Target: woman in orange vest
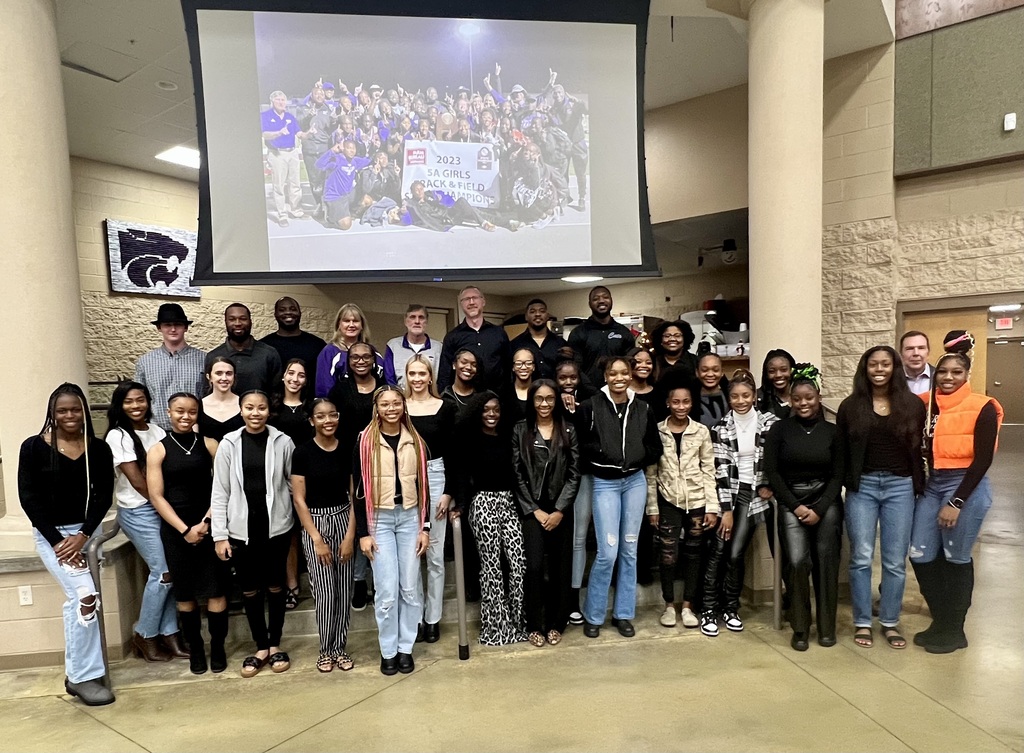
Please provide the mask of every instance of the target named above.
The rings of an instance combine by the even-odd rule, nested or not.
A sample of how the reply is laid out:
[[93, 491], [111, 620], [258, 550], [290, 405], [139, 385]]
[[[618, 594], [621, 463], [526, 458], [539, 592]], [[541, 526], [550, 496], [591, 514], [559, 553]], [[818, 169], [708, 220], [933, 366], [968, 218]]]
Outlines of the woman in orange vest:
[[969, 382], [973, 337], [963, 329], [949, 332], [944, 340], [945, 353], [936, 365], [931, 392], [921, 396], [928, 404], [928, 419], [925, 430], [930, 475], [924, 494], [917, 503], [911, 540], [910, 559], [934, 621], [928, 629], [915, 635], [914, 642], [932, 653], [949, 653], [968, 646], [963, 628], [974, 586], [974, 571], [971, 550], [992, 502], [990, 484], [986, 475], [994, 456], [1003, 410], [997, 401], [983, 394], [973, 393]]

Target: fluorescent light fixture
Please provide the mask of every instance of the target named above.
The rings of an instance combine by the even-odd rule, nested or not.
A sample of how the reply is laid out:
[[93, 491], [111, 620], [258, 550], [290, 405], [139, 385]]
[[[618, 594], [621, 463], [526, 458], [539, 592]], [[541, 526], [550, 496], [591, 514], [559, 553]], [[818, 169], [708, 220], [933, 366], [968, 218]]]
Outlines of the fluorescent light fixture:
[[1020, 311], [1024, 306], [1018, 303], [1019, 304], [1010, 304], [994, 305], [989, 307], [988, 311], [992, 313], [1011, 313]]
[[1009, 340], [995, 340], [997, 341], [993, 341], [993, 345], [1004, 345], [1009, 344]]
[[200, 153], [195, 149], [183, 146], [176, 146], [156, 155], [156, 158], [165, 161], [175, 164], [195, 169], [199, 169], [200, 165]]
[[569, 276], [561, 278], [562, 281], [574, 284], [584, 284], [602, 281], [604, 278], [600, 276], [592, 276], [583, 275], [579, 276]]

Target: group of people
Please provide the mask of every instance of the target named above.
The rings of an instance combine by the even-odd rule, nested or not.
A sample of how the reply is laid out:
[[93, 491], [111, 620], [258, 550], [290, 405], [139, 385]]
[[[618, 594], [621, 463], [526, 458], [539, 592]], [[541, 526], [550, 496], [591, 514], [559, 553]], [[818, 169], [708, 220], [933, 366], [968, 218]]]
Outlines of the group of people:
[[[466, 86], [441, 96], [434, 85], [412, 93], [398, 84], [386, 91], [378, 85], [349, 87], [319, 79], [306, 97], [290, 100], [281, 89], [269, 94], [269, 106], [262, 110], [261, 122], [273, 207], [268, 219], [284, 227], [292, 220], [312, 217], [330, 229], [349, 230], [356, 221], [365, 226], [412, 225], [442, 231], [456, 225], [469, 225], [492, 231], [498, 226], [514, 231], [526, 223], [541, 227], [570, 205], [581, 213], [586, 208], [589, 137], [588, 111], [585, 97], [568, 94], [553, 69], [543, 89], [531, 94], [519, 83], [507, 91], [502, 88], [500, 63], [494, 69], [483, 78], [483, 88], [471, 92]], [[491, 207], [474, 206], [463, 198], [416, 181], [403, 197], [402, 178], [406, 142], [436, 141], [486, 145], [488, 159], [499, 164], [499, 200]], [[304, 204], [300, 165], [305, 167], [312, 205]], [[571, 192], [570, 171], [575, 177], [575, 197]]]
[[[353, 303], [339, 309], [331, 343], [301, 330], [301, 308], [287, 296], [274, 305], [278, 330], [257, 342], [247, 307], [234, 303], [225, 310], [226, 343], [206, 354], [186, 343], [187, 317], [179, 304], [162, 304], [155, 322], [164, 343], [140, 358], [134, 379], [118, 384], [111, 400], [105, 442], [95, 437], [86, 396], [78, 386], [64, 383], [51, 394], [42, 430], [21, 448], [19, 488], [44, 563], [65, 590], [66, 690], [89, 704], [110, 703], [95, 617], [99, 598], [81, 551], [116, 498], [120, 524], [150, 569], [132, 644], [149, 662], [188, 657], [192, 673], [226, 670], [227, 600], [233, 581], [239, 587], [255, 650], [242, 661], [241, 675], [287, 671], [292, 661], [282, 646], [286, 612], [299, 602], [300, 549], [307, 566], [320, 638], [319, 672], [350, 671], [356, 662], [346, 650], [350, 613], [372, 602], [378, 628], [381, 673], [412, 672], [415, 642], [439, 640], [443, 606], [448, 522], [462, 519], [467, 599], [480, 601], [480, 643], [558, 645], [570, 623], [597, 638], [607, 618], [612, 581], [611, 625], [623, 636], [634, 636], [638, 586], [659, 573], [664, 604], [659, 623], [697, 628], [708, 637], [745, 628], [740, 613], [745, 554], [760, 521], [779, 527], [793, 649], [807, 650], [812, 629], [811, 588], [818, 644], [835, 645], [840, 546], [844, 520], [851, 545], [850, 576], [855, 645], [872, 647], [872, 561], [877, 533], [881, 541], [880, 637], [895, 650], [908, 645], [899, 625], [908, 554], [934, 621], [913, 640], [931, 653], [948, 653], [968, 646], [963, 627], [973, 588], [971, 549], [992, 499], [986, 472], [993, 458], [1003, 410], [995, 400], [970, 390], [972, 335], [951, 331], [933, 368], [925, 334], [905, 333], [898, 350], [882, 344], [866, 350], [834, 424], [825, 420], [818, 369], [778, 349], [766, 354], [759, 383], [746, 369], [726, 376], [718, 355], [691, 353], [695, 333], [684, 321], [665, 321], [650, 333], [648, 349], [612, 317], [612, 293], [601, 285], [589, 293], [590, 316], [564, 339], [550, 330], [546, 303], [536, 298], [525, 307], [526, 330], [513, 339], [484, 318], [485, 296], [470, 285], [458, 293], [464, 320], [438, 343], [426, 335], [427, 309], [411, 304], [405, 316], [406, 332], [375, 349], [364, 313]], [[594, 524], [596, 551], [582, 601], [590, 524]], [[210, 645], [207, 653], [199, 615], [205, 601]], [[683, 594], [674, 591], [680, 563]]]

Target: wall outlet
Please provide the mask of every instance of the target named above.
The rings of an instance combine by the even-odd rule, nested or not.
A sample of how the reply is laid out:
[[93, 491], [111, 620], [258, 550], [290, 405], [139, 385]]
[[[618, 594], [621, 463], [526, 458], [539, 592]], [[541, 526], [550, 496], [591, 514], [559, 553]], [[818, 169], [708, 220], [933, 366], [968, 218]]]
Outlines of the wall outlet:
[[33, 601], [32, 586], [20, 586], [18, 589], [19, 601], [19, 605], [24, 606], [32, 605]]
[[1014, 112], [1004, 114], [1004, 121], [1003, 126], [1004, 132], [1010, 132], [1016, 129], [1017, 114]]

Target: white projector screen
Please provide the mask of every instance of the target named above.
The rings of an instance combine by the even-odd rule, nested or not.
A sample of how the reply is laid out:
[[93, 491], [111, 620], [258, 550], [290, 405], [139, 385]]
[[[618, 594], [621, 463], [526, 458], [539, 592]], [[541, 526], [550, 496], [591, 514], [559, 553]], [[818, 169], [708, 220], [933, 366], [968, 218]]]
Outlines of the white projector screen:
[[[202, 160], [198, 284], [281, 281], [431, 280], [558, 277], [575, 272], [612, 272], [618, 276], [655, 273], [643, 161], [640, 94], [647, 7], [616, 2], [612, 12], [633, 22], [598, 20], [537, 20], [425, 16], [429, 3], [416, 3], [414, 14], [389, 16], [277, 10], [271, 4], [183, 1], [195, 77]], [[556, 10], [561, 17], [578, 5], [583, 19], [595, 18], [595, 6], [571, 2]]]

